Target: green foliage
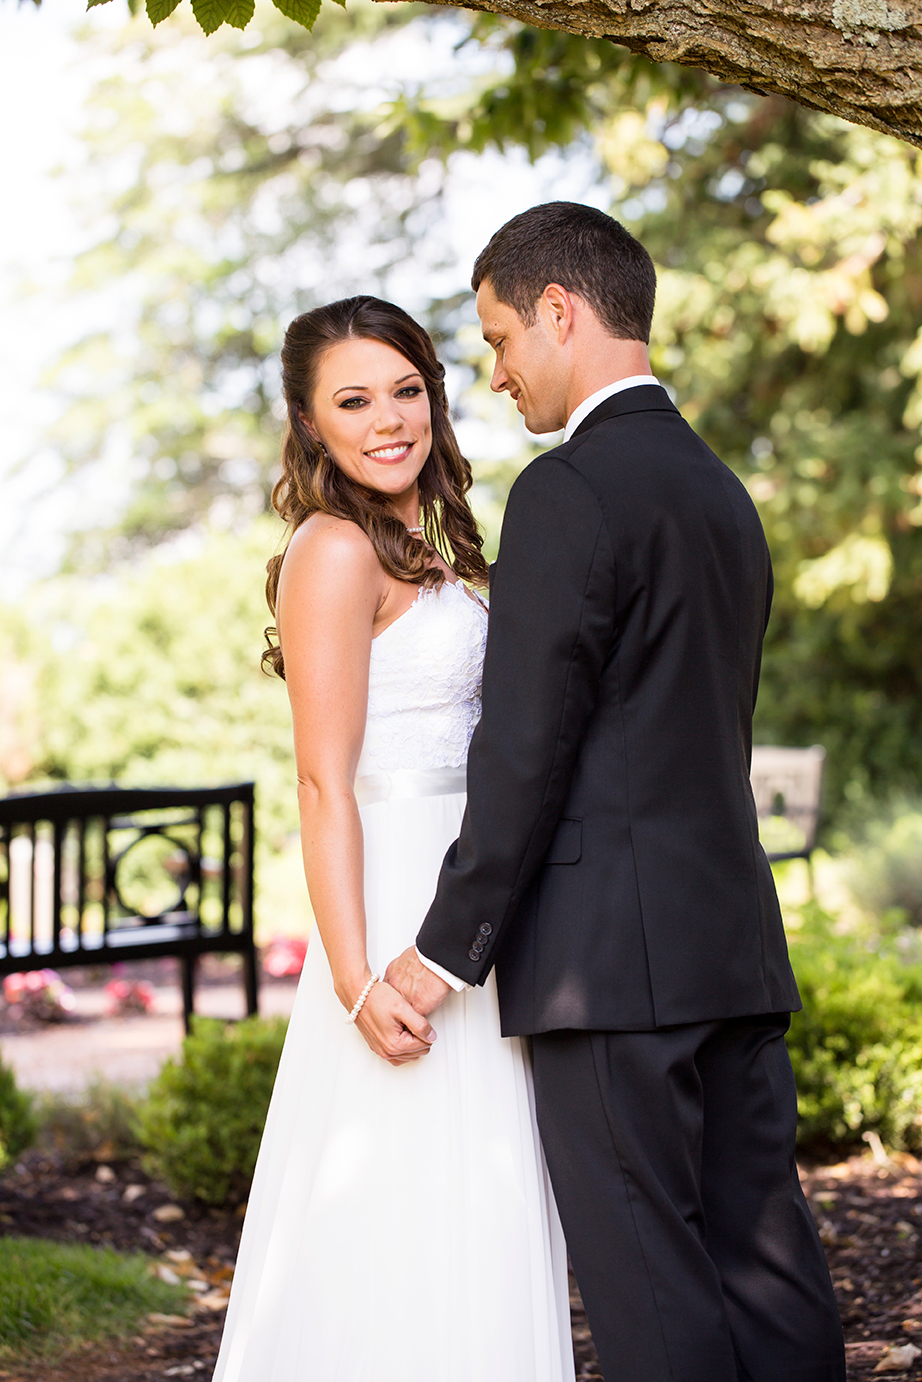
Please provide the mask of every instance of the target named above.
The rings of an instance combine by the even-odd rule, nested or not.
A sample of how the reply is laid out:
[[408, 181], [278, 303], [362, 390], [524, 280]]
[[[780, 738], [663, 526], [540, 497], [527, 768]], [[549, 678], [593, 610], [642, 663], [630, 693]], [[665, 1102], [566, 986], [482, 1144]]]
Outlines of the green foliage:
[[747, 483], [764, 520], [776, 569], [776, 600], [768, 637], [756, 729], [758, 742], [825, 745], [828, 751], [826, 810], [833, 815], [847, 802], [919, 787], [922, 758], [922, 607], [917, 596], [922, 579], [922, 332], [922, 157], [907, 145], [773, 98], [762, 100], [689, 71], [656, 66], [601, 41], [535, 31], [488, 16], [475, 20], [470, 33], [496, 54], [498, 70], [448, 102], [422, 89], [398, 109], [416, 149], [445, 156], [456, 147], [522, 147], [533, 159], [549, 147], [595, 147], [613, 212], [649, 247], [658, 265], [659, 291], [651, 353], [655, 372], [674, 390], [683, 414]]
[[7, 781], [31, 787], [66, 780], [188, 786], [256, 779], [260, 868], [298, 825], [289, 711], [283, 683], [260, 672], [259, 656], [269, 616], [263, 593], [265, 562], [277, 547], [281, 528], [268, 521], [252, 525], [246, 537], [217, 533], [202, 537], [198, 552], [169, 564], [151, 557], [116, 582], [89, 583], [68, 577], [34, 588], [22, 605], [0, 609], [0, 648], [7, 644], [0, 681], [7, 685], [6, 747], [0, 739], [0, 773], [13, 766]]
[[148, 1153], [146, 1164], [152, 1172], [166, 1180], [176, 1194], [214, 1205], [242, 1202], [248, 1193], [285, 1035], [285, 1021], [253, 1018], [228, 1026], [216, 1021], [196, 1019], [193, 1033], [185, 1039], [179, 1061], [168, 1060], [151, 1087], [139, 1118], [140, 1138]]
[[[842, 800], [917, 786], [922, 750], [922, 671], [917, 654], [922, 628], [917, 586], [922, 578], [919, 377], [915, 357], [922, 284], [922, 161], [905, 145], [776, 103], [736, 103], [701, 152], [670, 151], [675, 169], [663, 210], [641, 216], [637, 229], [666, 268], [661, 276], [656, 368], [670, 372], [685, 413], [714, 447], [744, 477], [761, 510], [776, 568], [776, 599], [767, 641], [756, 732], [762, 742], [823, 743], [828, 751], [827, 802], [834, 811]], [[675, 217], [692, 228], [683, 244], [675, 245]]]
[[791, 955], [805, 1008], [793, 1016], [788, 1042], [799, 1094], [799, 1142], [815, 1152], [860, 1143], [862, 1132], [875, 1130], [889, 1146], [919, 1151], [922, 1146], [922, 1019], [919, 1015], [919, 999], [922, 994], [922, 971], [880, 956], [851, 938], [835, 935], [828, 920], [814, 908], [806, 934], [795, 933]]
[[26, 1150], [35, 1139], [37, 1128], [31, 1095], [18, 1089], [13, 1071], [0, 1058], [0, 1172]]
[[151, 23], [155, 26], [168, 17], [177, 7], [179, 0], [147, 0], [146, 10]]
[[139, 19], [118, 36], [98, 35], [93, 41], [115, 59], [89, 105], [84, 137], [91, 152], [85, 204], [91, 248], [77, 256], [71, 291], [93, 295], [117, 282], [121, 304], [115, 329], [95, 330], [62, 354], [49, 381], [67, 406], [50, 439], [71, 473], [90, 470], [96, 492], [110, 495], [92, 535], [75, 541], [74, 564], [97, 571], [208, 518], [225, 527], [241, 527], [267, 508], [278, 461], [280, 425], [272, 410], [278, 394], [277, 353], [284, 328], [294, 314], [330, 297], [384, 289], [388, 274], [416, 249], [424, 227], [414, 221], [438, 190], [416, 182], [401, 133], [382, 134], [380, 100], [341, 57], [354, 49], [359, 67], [367, 44], [392, 45], [414, 16], [413, 6], [392, 10], [359, 1], [347, 16], [331, 5], [312, 35], [265, 15], [261, 40], [245, 48], [168, 28], [151, 33]]
[[[658, 265], [659, 291], [651, 353], [655, 372], [672, 388], [686, 417], [747, 484], [762, 513], [775, 563], [776, 599], [768, 636], [756, 730], [757, 742], [826, 745], [828, 811], [834, 814], [844, 802], [919, 787], [922, 758], [922, 607], [917, 596], [922, 579], [922, 335], [922, 156], [905, 144], [774, 98], [762, 100], [683, 72], [677, 77], [558, 33], [539, 37], [498, 23], [495, 40], [513, 66], [454, 112], [420, 95], [417, 144], [443, 153], [454, 145], [519, 144], [532, 155], [575, 136], [587, 120], [614, 212], [648, 246]], [[570, 103], [557, 86], [581, 72], [582, 105]], [[526, 124], [517, 111], [526, 97], [535, 103]], [[508, 93], [507, 118], [490, 122]]]
[[311, 30], [320, 10], [320, 0], [272, 0], [282, 14], [307, 28]]
[[490, 148], [523, 147], [533, 161], [549, 148], [564, 148], [582, 142], [621, 105], [644, 107], [654, 101], [681, 106], [684, 102], [706, 98], [717, 89], [717, 83], [701, 71], [674, 64], [658, 64], [604, 38], [594, 39], [550, 29], [537, 29], [489, 12], [472, 16], [457, 49], [474, 48], [489, 56], [491, 71], [447, 98], [433, 82], [399, 98], [392, 107], [394, 124], [404, 130], [411, 147], [418, 155], [436, 153], [446, 156], [461, 148], [478, 153]]
[[865, 822], [859, 841], [849, 849], [848, 884], [858, 903], [873, 914], [885, 925], [922, 927], [922, 807], [918, 799], [892, 802], [888, 810]]
[[68, 1164], [78, 1166], [88, 1161], [107, 1162], [127, 1161], [137, 1155], [140, 1149], [137, 1132], [137, 1119], [140, 1099], [118, 1086], [97, 1077], [80, 1095], [46, 1093], [40, 1099], [36, 1110], [40, 1142], [51, 1149]]
[[[301, 284], [299, 308], [348, 290], [386, 290], [392, 267], [410, 254], [424, 279], [438, 182], [432, 155], [521, 146], [533, 159], [550, 147], [594, 155], [611, 209], [652, 249], [660, 274], [652, 360], [688, 419], [743, 478], [762, 512], [773, 554], [777, 582], [756, 727], [757, 741], [826, 746], [828, 816], [865, 797], [919, 789], [922, 758], [922, 604], [922, 334], [922, 160], [908, 145], [776, 99], [760, 99], [686, 69], [657, 66], [607, 42], [533, 29], [492, 16], [418, 19], [409, 7], [394, 18], [358, 6], [347, 18], [325, 11], [312, 37], [267, 27], [264, 44], [233, 59], [219, 49], [204, 98], [177, 48], [159, 35], [132, 44], [128, 68], [100, 91], [94, 160], [134, 160], [134, 175], [111, 203], [113, 232], [80, 260], [82, 282], [140, 284], [140, 306], [124, 337], [87, 340], [63, 363], [58, 378], [74, 399], [55, 438], [72, 467], [95, 464], [101, 450], [130, 453], [135, 470], [126, 512], [82, 541], [80, 562], [99, 567], [201, 521], [203, 514], [238, 525], [265, 505], [279, 441], [270, 406], [277, 386], [272, 356]], [[347, 85], [350, 65], [324, 67], [370, 38], [380, 47], [408, 19], [416, 43], [439, 23], [458, 33], [456, 81], [420, 81], [388, 106]], [[469, 339], [469, 299], [433, 306], [447, 352], [478, 378], [460, 410], [487, 414], [481, 346]], [[270, 57], [287, 80], [304, 83], [281, 127], [253, 113], [243, 95], [248, 67], [264, 81]], [[494, 528], [524, 454], [510, 461], [475, 463], [475, 497]], [[369, 204], [376, 207], [377, 238], [357, 260], [338, 256]], [[425, 157], [425, 177], [413, 180], [413, 166]], [[171, 123], [160, 120], [167, 90]]]
[[[192, 11], [204, 35], [211, 35], [224, 23], [241, 30], [245, 28], [252, 18], [255, 11], [255, 0], [191, 0]], [[285, 16], [310, 31], [319, 13], [321, 0], [273, 0], [276, 9]], [[179, 4], [179, 0], [147, 0], [146, 9], [152, 25], [156, 26], [172, 14]], [[108, 0], [87, 0], [87, 9], [110, 2]], [[130, 12], [135, 13], [135, 6], [129, 1]], [[346, 0], [334, 0], [343, 6]]]
[[0, 1361], [9, 1362], [25, 1357], [46, 1359], [109, 1336], [119, 1338], [135, 1332], [141, 1319], [150, 1312], [173, 1313], [183, 1310], [187, 1302], [186, 1288], [165, 1284], [152, 1274], [150, 1260], [140, 1254], [121, 1254], [110, 1248], [7, 1237], [0, 1238]]

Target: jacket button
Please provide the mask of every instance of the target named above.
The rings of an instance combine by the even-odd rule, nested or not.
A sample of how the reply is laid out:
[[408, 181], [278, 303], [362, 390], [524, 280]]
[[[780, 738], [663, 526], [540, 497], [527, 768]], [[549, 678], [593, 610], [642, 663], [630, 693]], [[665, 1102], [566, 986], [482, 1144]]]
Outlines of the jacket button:
[[485, 947], [484, 942], [478, 939], [473, 942], [473, 948], [478, 954], [482, 953]]
[[479, 961], [481, 958], [481, 953], [473, 949], [468, 952], [469, 957], [473, 961]]
[[479, 928], [480, 935], [486, 937], [492, 934], [492, 925], [488, 923], [484, 923]]

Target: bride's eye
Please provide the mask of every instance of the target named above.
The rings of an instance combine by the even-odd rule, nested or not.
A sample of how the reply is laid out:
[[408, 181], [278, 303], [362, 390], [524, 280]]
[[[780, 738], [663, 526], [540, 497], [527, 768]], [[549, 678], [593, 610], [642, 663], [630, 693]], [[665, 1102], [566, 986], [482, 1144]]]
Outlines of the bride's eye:
[[420, 395], [423, 391], [422, 386], [418, 385], [405, 386], [398, 391], [397, 397], [412, 398]]
[[354, 410], [358, 407], [362, 406], [366, 401], [362, 396], [353, 396], [339, 402], [337, 406], [342, 409]]

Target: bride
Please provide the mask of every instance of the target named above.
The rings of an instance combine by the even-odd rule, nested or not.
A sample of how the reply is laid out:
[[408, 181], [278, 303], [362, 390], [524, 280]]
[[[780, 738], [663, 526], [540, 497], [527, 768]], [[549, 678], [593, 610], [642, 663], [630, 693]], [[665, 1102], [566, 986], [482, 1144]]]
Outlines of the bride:
[[472, 478], [450, 425], [441, 367], [428, 336], [401, 308], [359, 296], [306, 313], [290, 324], [281, 356], [289, 425], [274, 503], [292, 531], [284, 556], [270, 563], [268, 595], [280, 638], [264, 657], [286, 680], [292, 708], [305, 871], [319, 933], [309, 950], [286, 1040], [251, 1191], [215, 1382], [573, 1382], [565, 1249], [536, 1129], [528, 1055], [519, 1039], [501, 1039], [493, 977], [479, 990], [451, 994], [437, 1014], [438, 1034], [379, 976], [414, 937], [431, 901], [443, 855], [458, 833], [465, 801], [465, 758], [476, 719], [487, 617], [483, 603], [467, 587], [487, 584], [480, 537], [465, 497]]

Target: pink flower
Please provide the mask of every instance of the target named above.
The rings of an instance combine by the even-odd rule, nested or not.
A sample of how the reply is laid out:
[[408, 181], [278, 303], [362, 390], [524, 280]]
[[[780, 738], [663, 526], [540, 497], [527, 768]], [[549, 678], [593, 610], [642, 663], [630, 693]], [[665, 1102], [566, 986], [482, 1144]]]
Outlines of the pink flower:
[[108, 1011], [110, 1016], [124, 1016], [134, 1014], [143, 1014], [151, 1010], [155, 1003], [155, 995], [151, 985], [144, 981], [132, 981], [124, 979], [113, 979], [105, 987], [108, 1003]]
[[299, 937], [277, 936], [272, 939], [263, 956], [263, 968], [270, 975], [277, 978], [291, 976], [297, 977], [301, 973], [307, 950], [307, 940]]
[[60, 1021], [74, 1009], [75, 1003], [72, 991], [51, 968], [6, 976], [4, 980], [4, 995], [8, 1003], [19, 1012], [43, 1021]]

